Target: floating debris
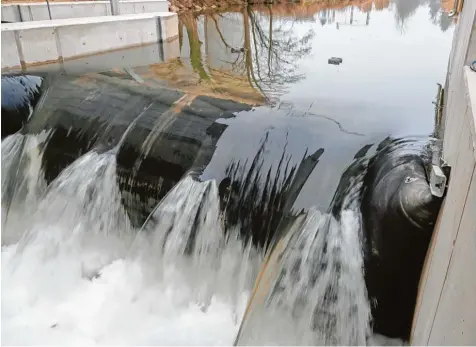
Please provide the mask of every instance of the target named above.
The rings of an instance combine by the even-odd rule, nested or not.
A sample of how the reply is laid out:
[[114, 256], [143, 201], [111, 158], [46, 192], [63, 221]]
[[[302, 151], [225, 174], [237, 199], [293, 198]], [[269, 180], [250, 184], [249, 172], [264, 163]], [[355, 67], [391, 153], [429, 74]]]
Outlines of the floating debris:
[[328, 64], [338, 65], [343, 62], [343, 59], [341, 58], [336, 57], [332, 57], [328, 59]]

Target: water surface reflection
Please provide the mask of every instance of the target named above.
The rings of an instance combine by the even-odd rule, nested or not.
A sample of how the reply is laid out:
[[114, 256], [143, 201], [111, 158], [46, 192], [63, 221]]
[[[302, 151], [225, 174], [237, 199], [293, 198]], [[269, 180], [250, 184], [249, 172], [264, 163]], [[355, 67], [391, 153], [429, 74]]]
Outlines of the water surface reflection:
[[[77, 76], [87, 72], [105, 70], [106, 63], [115, 64], [118, 68], [97, 74], [89, 74], [89, 79], [79, 78], [71, 89], [84, 88], [88, 80], [99, 93], [95, 100], [97, 110], [108, 106], [111, 90], [100, 88], [104, 80], [122, 95], [142, 94], [152, 102], [168, 106], [150, 115], [151, 122], [144, 131], [154, 133], [153, 142], [146, 145], [151, 148], [160, 148], [163, 134], [172, 133], [182, 139], [174, 146], [179, 149], [190, 138], [206, 143], [207, 134], [192, 133], [197, 126], [182, 126], [196, 118], [199, 123], [206, 117], [215, 121], [213, 126], [222, 129], [206, 152], [207, 161], [189, 158], [186, 165], [179, 157], [180, 150], [166, 155], [168, 162], [156, 175], [169, 177], [172, 185], [180, 179], [180, 174], [192, 168], [199, 161], [205, 178], [226, 179], [232, 165], [239, 165], [246, 172], [261, 150], [260, 178], [279, 174], [277, 163], [283, 159], [292, 167], [298, 167], [303, 159], [319, 152], [319, 159], [305, 177], [293, 199], [294, 210], [316, 206], [322, 210], [327, 209], [343, 171], [360, 148], [380, 141], [388, 136], [428, 136], [433, 129], [433, 101], [436, 94], [436, 82], [443, 83], [452, 36], [452, 21], [441, 7], [440, 0], [376, 0], [363, 2], [358, 6], [341, 5], [328, 7], [315, 3], [306, 3], [250, 6], [195, 16], [187, 13], [180, 16], [179, 37], [173, 41], [107, 57], [92, 57], [63, 67], [63, 73]], [[327, 60], [334, 55], [343, 59], [341, 65], [330, 65]], [[51, 101], [51, 107], [59, 114], [60, 103]], [[148, 153], [138, 153], [142, 166]], [[236, 106], [223, 100], [231, 100], [247, 107]], [[177, 99], [165, 100], [165, 95], [177, 95]], [[131, 139], [131, 143], [139, 143], [145, 139]], [[127, 165], [137, 166], [130, 157]], [[135, 66], [134, 56], [141, 58]], [[85, 118], [96, 118], [90, 112]], [[164, 154], [156, 159], [162, 162]], [[261, 147], [266, 137], [266, 147]]]
[[[180, 35], [180, 59], [154, 68], [157, 75], [175, 86], [195, 92], [215, 93], [233, 96], [243, 94], [251, 103], [285, 107], [324, 114], [343, 122], [365, 122], [366, 129], [375, 127], [383, 131], [410, 133], [427, 133], [432, 125], [432, 104], [436, 91], [436, 83], [443, 81], [452, 37], [452, 20], [441, 7], [440, 0], [396, 0], [392, 2], [381, 0], [365, 2], [359, 6], [325, 8], [320, 4], [295, 4], [263, 5], [237, 9], [231, 12], [206, 14], [195, 17], [188, 13], [181, 16]], [[342, 57], [343, 63], [338, 66], [329, 65], [326, 60], [333, 56]]]

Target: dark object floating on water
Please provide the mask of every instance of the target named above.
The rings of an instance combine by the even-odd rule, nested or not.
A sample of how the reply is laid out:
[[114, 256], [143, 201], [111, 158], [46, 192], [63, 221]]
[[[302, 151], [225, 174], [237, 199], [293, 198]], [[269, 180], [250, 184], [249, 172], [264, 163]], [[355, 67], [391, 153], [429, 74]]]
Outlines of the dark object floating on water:
[[242, 47], [238, 49], [232, 48], [231, 49], [231, 53], [240, 53], [240, 52], [242, 53], [246, 50]]
[[363, 222], [365, 243], [364, 247], [365, 279], [370, 300], [375, 303], [371, 308], [373, 320], [373, 331], [388, 337], [409, 340], [420, 278], [425, 258], [442, 200], [432, 195], [426, 173], [422, 150], [411, 146], [409, 140], [388, 140], [380, 144], [378, 154], [370, 160], [365, 180], [361, 206]]
[[338, 65], [342, 63], [344, 59], [336, 57], [332, 57], [328, 59], [328, 64]]

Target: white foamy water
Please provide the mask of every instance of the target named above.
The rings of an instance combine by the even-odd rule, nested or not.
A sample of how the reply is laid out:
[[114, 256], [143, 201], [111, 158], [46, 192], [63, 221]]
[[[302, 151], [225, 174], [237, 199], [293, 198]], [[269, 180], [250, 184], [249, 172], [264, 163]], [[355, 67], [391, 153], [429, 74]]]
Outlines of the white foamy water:
[[289, 235], [282, 240], [268, 258], [268, 263], [256, 289], [256, 293], [250, 306], [248, 314], [243, 323], [238, 341], [239, 345], [364, 345], [370, 332], [369, 322], [370, 312], [362, 270], [363, 262], [358, 232], [360, 223], [357, 212], [350, 210], [343, 210], [340, 222], [328, 214], [323, 214], [316, 210], [312, 210], [306, 215], [297, 220], [291, 228]]
[[[46, 189], [41, 170], [41, 154], [39, 147], [44, 138], [16, 135], [2, 141], [2, 211], [9, 206], [6, 222], [2, 224], [2, 343], [8, 345], [228, 345], [234, 344], [256, 278], [264, 258], [250, 245], [243, 245], [236, 230], [224, 230], [216, 181], [199, 182], [188, 175], [174, 187], [151, 214], [141, 230], [133, 230], [123, 208], [117, 183], [115, 149], [103, 154], [88, 152], [67, 168]], [[243, 324], [238, 344], [373, 344], [389, 341], [378, 337], [367, 340], [369, 311], [362, 274], [362, 259], [359, 236], [360, 222], [354, 201], [346, 202], [339, 219], [313, 210], [297, 219], [270, 256], [262, 276]], [[14, 187], [7, 192], [4, 187]]]
[[[2, 245], [17, 242], [21, 236], [22, 231], [28, 223], [29, 219], [36, 208], [37, 203], [39, 198], [46, 188], [46, 186], [41, 169], [42, 154], [39, 147], [44, 143], [49, 133], [43, 131], [40, 135], [36, 136], [17, 134], [9, 136], [2, 141], [2, 180]], [[9, 229], [8, 224], [16, 226]]]
[[[48, 188], [26, 226], [21, 224], [22, 239], [2, 247], [2, 343], [9, 345], [105, 345], [228, 345], [233, 342], [247, 299], [260, 259], [249, 247], [244, 247], [233, 234], [227, 240], [222, 235], [217, 207], [218, 199], [215, 182], [196, 182], [186, 177], [156, 209], [153, 216], [159, 216], [161, 220], [151, 218], [142, 232], [132, 230], [120, 203], [120, 193], [116, 183], [115, 156], [110, 153], [100, 154], [90, 152], [80, 158], [63, 172]], [[189, 222], [197, 216], [201, 217], [194, 227], [194, 247], [184, 255], [181, 240], [191, 236]], [[160, 248], [161, 230], [169, 230], [165, 252]], [[19, 227], [9, 222], [1, 237]], [[175, 209], [180, 212], [173, 221], [164, 217]]]
[[281, 232], [282, 236], [267, 254], [263, 268], [258, 278], [235, 343], [239, 345], [366, 345], [371, 334], [370, 322], [371, 314], [363, 272], [363, 266], [361, 217], [358, 197], [366, 170], [361, 170], [357, 176], [351, 178], [344, 188], [344, 195], [336, 216], [330, 213], [323, 213], [314, 208], [300, 215]]

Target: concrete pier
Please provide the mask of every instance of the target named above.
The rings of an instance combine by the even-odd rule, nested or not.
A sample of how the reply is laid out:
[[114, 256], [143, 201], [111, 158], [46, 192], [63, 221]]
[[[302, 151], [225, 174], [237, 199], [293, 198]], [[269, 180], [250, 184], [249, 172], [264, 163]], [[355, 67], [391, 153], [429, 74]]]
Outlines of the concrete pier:
[[419, 295], [415, 311], [411, 344], [416, 345], [476, 345], [476, 273], [473, 268], [476, 263], [476, 131], [476, 72], [470, 69], [471, 62], [476, 60], [476, 1], [465, 0], [458, 21], [454, 36], [445, 89], [443, 120], [443, 159], [452, 167], [448, 190], [435, 229], [420, 282]]
[[61, 63], [67, 60], [76, 59], [90, 55], [152, 44], [174, 39], [178, 36], [178, 18], [175, 13], [167, 12], [156, 12], [152, 13], [112, 16], [108, 16], [40, 21], [3, 24], [1, 28], [2, 40], [2, 48], [1, 57], [2, 69], [11, 69], [26, 68], [27, 66], [51, 63]]
[[[113, 14], [110, 1], [77, 1], [73, 2], [50, 2], [51, 19], [64, 19], [71, 18], [94, 17], [109, 16]], [[34, 3], [1, 4], [1, 20], [14, 23], [19, 22], [50, 20], [48, 9], [46, 2], [38, 2]], [[119, 1], [119, 12], [121, 15], [130, 14], [136, 14], [160, 12], [168, 12], [168, 4], [167, 0], [128, 0], [126, 1]]]

